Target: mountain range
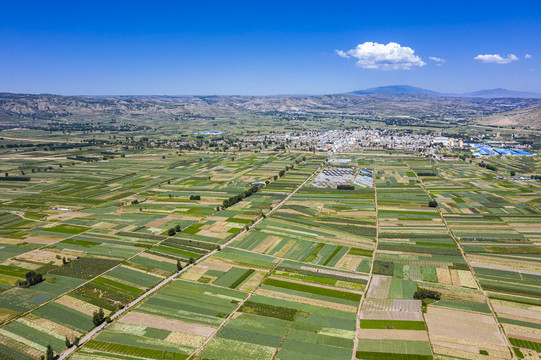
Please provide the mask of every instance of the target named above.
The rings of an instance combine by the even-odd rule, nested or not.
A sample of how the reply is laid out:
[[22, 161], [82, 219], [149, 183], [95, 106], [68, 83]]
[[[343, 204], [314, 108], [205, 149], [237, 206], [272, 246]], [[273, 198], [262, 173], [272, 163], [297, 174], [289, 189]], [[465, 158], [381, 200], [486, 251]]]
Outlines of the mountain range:
[[484, 90], [460, 94], [452, 93], [442, 93], [426, 89], [405, 85], [392, 85], [390, 86], [386, 86], [370, 88], [362, 90], [358, 90], [346, 93], [352, 95], [369, 95], [374, 94], [397, 95], [424, 95], [441, 96], [464, 97], [497, 98], [541, 98], [541, 94], [531, 92], [517, 91], [500, 88]]

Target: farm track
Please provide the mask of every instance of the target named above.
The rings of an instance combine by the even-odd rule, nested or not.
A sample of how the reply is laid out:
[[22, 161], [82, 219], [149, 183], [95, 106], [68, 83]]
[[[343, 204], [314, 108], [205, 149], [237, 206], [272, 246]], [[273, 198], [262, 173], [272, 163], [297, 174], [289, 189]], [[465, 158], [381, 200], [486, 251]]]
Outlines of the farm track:
[[[279, 260], [276, 264], [262, 279], [258, 285], [258, 286], [253, 289], [248, 295], [245, 299], [240, 302], [233, 312], [231, 312], [215, 331], [209, 336], [207, 340], [188, 357], [187, 360], [191, 360], [201, 352], [215, 336], [229, 321], [234, 315], [250, 298], [259, 287], [272, 273], [281, 264], [283, 260]], [[276, 352], [280, 349], [277, 348]]]
[[[61, 294], [39, 305], [8, 320], [1, 324], [0, 328], [2, 328], [6, 325], [46, 305], [57, 300], [63, 296], [89, 283], [97, 278], [118, 267], [135, 257], [148, 250], [149, 249], [142, 249], [141, 251], [128, 258], [125, 259], [117, 265], [101, 273], [78, 286], [73, 288], [68, 291]], [[85, 233], [86, 231], [81, 233], [70, 236], [62, 240], [62, 241], [70, 239], [74, 237]], [[32, 250], [42, 250], [46, 248], [52, 244], [48, 244], [41, 247]], [[159, 245], [164, 241], [171, 237], [166, 237], [165, 239], [153, 245], [152, 247]], [[45, 221], [39, 220], [34, 220], [34, 221], [46, 223]], [[200, 220], [201, 221], [212, 215], [208, 215]], [[19, 255], [13, 256], [7, 260], [14, 258]], [[191, 225], [191, 224], [182, 229], [183, 230]], [[132, 196], [131, 194], [126, 197]], [[15, 214], [21, 216], [20, 214]], [[166, 182], [167, 180], [162, 181]]]
[[[485, 300], [491, 311], [492, 316], [494, 320], [497, 325], [499, 332], [507, 346], [513, 359], [518, 359], [515, 354], [512, 347], [511, 343], [507, 337], [503, 327], [497, 316], [495, 311], [492, 305], [489, 297], [487, 291], [483, 290], [480, 282], [475, 272], [473, 267], [468, 259], [464, 250], [459, 241], [454, 234], [450, 227], [446, 221], [440, 208], [436, 207], [439, 215], [449, 234], [454, 241], [466, 263], [479, 289], [483, 293]], [[421, 187], [428, 197], [432, 200], [433, 199], [429, 192], [426, 188], [421, 178], [416, 175], [417, 178]], [[408, 165], [409, 171], [413, 171], [409, 164]]]
[[[25, 312], [20, 314], [13, 318], [6, 321], [0, 328], [3, 327], [9, 323], [14, 321], [52, 302], [53, 302], [75, 290], [82, 287], [87, 284], [91, 282], [97, 278], [118, 267], [123, 265], [125, 263], [149, 249], [143, 249], [142, 251], [137, 253], [130, 257], [125, 259], [117, 265], [99, 274], [78, 286], [73, 288], [68, 291], [57, 296]], [[166, 237], [165, 239], [153, 245], [153, 247], [159, 245], [163, 242], [171, 238], [172, 237]], [[183, 230], [191, 225], [191, 224], [181, 229]], [[78, 234], [73, 236], [66, 239], [68, 239], [81, 234]]]
[[[379, 220], [378, 211], [377, 190], [376, 183], [375, 178], [373, 183], [374, 189], [374, 200], [376, 216], [376, 232], [374, 250], [373, 252], [369, 276], [365, 289], [362, 294], [361, 298], [356, 315], [356, 329], [355, 333], [354, 344], [352, 354], [352, 360], [356, 360], [356, 354], [358, 347], [358, 341], [360, 330], [360, 312], [366, 296], [366, 294], [369, 288], [373, 277], [373, 273], [374, 261], [379, 243]], [[374, 168], [373, 172], [376, 173], [375, 168]]]
[[[269, 216], [277, 210], [322, 169], [321, 164], [308, 178], [288, 195], [278, 204], [266, 213], [265, 217], [260, 217], [251, 225], [246, 229], [244, 229], [218, 248], [201, 257], [192, 264], [189, 264], [181, 270], [174, 273], [170, 276], [162, 281], [134, 300], [128, 305], [111, 316], [111, 321], [122, 315], [172, 281], [176, 279], [179, 275], [203, 261], [229, 245], [255, 227], [264, 220], [266, 216]], [[62, 360], [69, 357], [102, 330], [108, 327], [110, 323], [103, 322], [94, 328], [80, 339], [78, 347], [73, 346], [64, 350], [58, 357], [57, 360]], [[241, 306], [239, 305], [222, 324], [215, 333], [217, 333], [235, 312]], [[190, 355], [189, 359], [195, 354], [202, 350], [209, 340], [207, 340], [200, 349]], [[251, 295], [253, 292], [241, 303], [243, 304]], [[209, 339], [213, 338], [214, 334]]]

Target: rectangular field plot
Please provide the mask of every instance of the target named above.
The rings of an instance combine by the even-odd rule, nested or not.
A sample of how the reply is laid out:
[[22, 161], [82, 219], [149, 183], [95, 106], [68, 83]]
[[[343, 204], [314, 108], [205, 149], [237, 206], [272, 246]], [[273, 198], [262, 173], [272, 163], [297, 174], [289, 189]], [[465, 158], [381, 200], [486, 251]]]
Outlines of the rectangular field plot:
[[281, 359], [321, 359], [330, 357], [334, 359], [350, 359], [352, 354], [353, 340], [355, 325], [355, 312], [346, 312], [288, 301], [253, 295], [238, 311], [203, 350], [199, 356], [203, 358], [214, 359], [271, 359], [275, 356]]

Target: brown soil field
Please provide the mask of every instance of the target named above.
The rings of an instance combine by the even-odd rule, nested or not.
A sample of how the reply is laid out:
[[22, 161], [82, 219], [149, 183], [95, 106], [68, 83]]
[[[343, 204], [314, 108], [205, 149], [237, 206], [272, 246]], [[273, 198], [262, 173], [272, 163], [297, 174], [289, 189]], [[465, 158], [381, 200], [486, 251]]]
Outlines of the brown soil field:
[[135, 312], [132, 311], [121, 317], [119, 322], [134, 325], [146, 326], [155, 328], [198, 336], [209, 337], [215, 330], [215, 328], [207, 326], [184, 322], [183, 321], [168, 319], [152, 315]]
[[472, 358], [472, 355], [479, 356], [479, 350], [487, 350], [491, 356], [496, 358], [501, 357], [505, 358], [510, 356], [509, 351], [504, 341], [492, 316], [489, 315], [435, 306], [429, 306], [425, 315], [426, 323], [428, 327], [430, 339], [432, 344], [450, 350], [440, 349], [446, 354], [451, 355], [454, 349], [473, 353], [465, 358]]

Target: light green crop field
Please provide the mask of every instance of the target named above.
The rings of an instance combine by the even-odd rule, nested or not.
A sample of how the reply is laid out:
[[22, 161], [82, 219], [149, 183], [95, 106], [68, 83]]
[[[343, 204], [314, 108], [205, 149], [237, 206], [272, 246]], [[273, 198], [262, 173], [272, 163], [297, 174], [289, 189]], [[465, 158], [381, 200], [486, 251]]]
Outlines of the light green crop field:
[[[384, 359], [423, 359], [536, 358], [541, 352], [541, 183], [497, 178], [501, 174], [458, 159], [434, 162], [413, 152], [370, 151], [339, 155], [355, 170], [362, 168], [373, 170], [374, 186], [349, 190], [313, 186], [311, 179], [326, 166], [327, 154], [310, 151], [239, 150], [207, 151], [136, 147], [96, 161], [77, 160], [74, 156], [96, 156], [110, 148], [9, 151], [8, 172], [24, 171], [30, 181], [1, 181], [0, 191], [0, 359], [39, 359], [50, 344], [57, 355], [66, 349], [66, 344], [94, 329], [93, 315], [102, 309], [105, 316], [112, 315], [188, 264], [196, 262], [167, 284], [112, 321], [70, 356], [74, 359]], [[488, 160], [500, 168], [540, 170], [541, 163], [538, 158], [501, 157]], [[44, 281], [27, 287], [23, 283], [30, 270], [43, 275]], [[267, 182], [257, 191], [250, 191], [254, 182]], [[435, 199], [437, 207], [427, 205]]]

